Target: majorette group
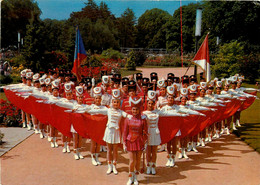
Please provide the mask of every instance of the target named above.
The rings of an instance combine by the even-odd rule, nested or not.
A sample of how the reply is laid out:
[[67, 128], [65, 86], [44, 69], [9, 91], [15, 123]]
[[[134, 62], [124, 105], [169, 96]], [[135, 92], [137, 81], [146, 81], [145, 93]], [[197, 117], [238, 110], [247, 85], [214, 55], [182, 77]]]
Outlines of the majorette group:
[[[157, 148], [161, 143], [161, 137], [164, 133], [160, 132], [158, 124], [160, 118], [165, 117], [187, 117], [191, 115], [206, 116], [202, 111], [216, 111], [218, 107], [224, 106], [232, 99], [246, 99], [255, 96], [243, 91], [254, 91], [257, 89], [241, 87], [242, 81], [244, 77], [237, 75], [224, 79], [218, 80], [217, 78], [207, 83], [204, 79], [200, 79], [199, 85], [195, 76], [191, 76], [175, 77], [173, 73], [169, 73], [166, 79], [158, 79], [157, 73], [154, 72], [150, 74], [150, 78], [143, 78], [142, 73], [138, 73], [134, 76], [127, 78], [121, 78], [121, 74], [107, 75], [102, 76], [102, 82], [95, 86], [95, 79], [85, 78], [79, 83], [70, 81], [72, 74], [60, 71], [50, 70], [48, 74], [43, 74], [41, 77], [39, 73], [34, 74], [31, 70], [28, 69], [21, 71], [22, 83], [5, 86], [4, 89], [14, 91], [25, 99], [29, 96], [33, 96], [39, 98], [38, 103], [47, 104], [54, 104], [67, 109], [66, 112], [94, 114], [102, 114], [108, 117], [103, 139], [107, 144], [107, 159], [108, 167], [107, 174], [113, 173], [118, 174], [116, 167], [119, 143], [123, 143], [123, 149], [129, 153], [129, 179], [127, 184], [138, 184], [137, 177], [140, 171], [141, 155], [146, 150], [146, 174], [156, 174], [156, 166]], [[232, 127], [236, 131], [236, 126], [240, 126], [240, 110], [237, 111], [227, 119], [208, 125], [195, 135], [189, 134], [182, 138], [181, 130], [167, 142], [167, 149], [168, 157], [166, 167], [173, 167], [175, 164], [175, 156], [179, 150], [179, 158], [188, 158], [186, 151], [192, 151], [198, 152], [196, 146], [204, 147], [206, 142], [211, 142], [213, 138], [218, 138], [225, 133], [229, 136], [232, 119], [233, 120]], [[51, 144], [52, 148], [58, 147], [57, 141], [58, 131], [51, 123], [45, 124], [40, 123], [35, 116], [22, 111], [23, 128], [27, 126], [28, 130], [34, 129], [36, 134], [40, 134], [40, 138], [44, 138], [48, 136], [48, 140]], [[78, 134], [71, 123], [71, 130], [73, 138], [62, 135], [63, 153], [70, 152], [70, 144], [72, 138], [73, 140], [74, 156], [75, 160], [83, 159], [80, 150], [82, 143], [82, 136]], [[91, 139], [91, 149], [92, 164], [96, 166], [101, 165], [98, 157], [100, 152], [100, 144]], [[120, 128], [122, 118], [124, 118], [124, 128]], [[163, 144], [159, 151], [165, 151], [165, 144]], [[102, 145], [101, 148], [106, 149]]]

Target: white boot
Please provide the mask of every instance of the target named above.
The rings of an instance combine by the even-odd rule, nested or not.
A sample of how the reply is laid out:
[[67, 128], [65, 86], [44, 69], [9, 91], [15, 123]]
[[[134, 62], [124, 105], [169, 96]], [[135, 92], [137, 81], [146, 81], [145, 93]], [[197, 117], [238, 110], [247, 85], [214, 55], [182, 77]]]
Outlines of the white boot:
[[23, 122], [23, 128], [26, 128], [26, 122]]
[[67, 143], [67, 153], [68, 153], [72, 152], [70, 150], [70, 143]]
[[172, 155], [173, 154], [168, 154], [167, 158], [168, 158], [166, 165], [166, 167], [170, 167], [171, 162], [172, 158], [171, 159]]
[[116, 176], [118, 173], [118, 172], [116, 168], [116, 164], [118, 163], [114, 162], [113, 162], [112, 166], [113, 170], [113, 172]]
[[211, 134], [208, 134], [208, 141], [211, 142], [212, 142]]
[[136, 171], [134, 177], [133, 182], [134, 180], [134, 185], [138, 185], [139, 183], [137, 179], [137, 177], [139, 173], [139, 172]]
[[55, 136], [54, 139], [53, 137], [55, 147], [58, 148], [57, 139]]
[[170, 163], [170, 167], [174, 167], [175, 165], [175, 155], [171, 154], [172, 155]]
[[50, 137], [51, 147], [54, 148], [55, 146], [54, 142], [54, 138]]
[[147, 164], [147, 172], [145, 173], [150, 174], [151, 172], [151, 162], [150, 162], [148, 163]]
[[62, 152], [65, 153], [67, 152], [67, 142], [64, 142], [63, 144], [63, 148]]
[[95, 158], [97, 158], [95, 156], [96, 154], [94, 152], [92, 155], [91, 153], [92, 163], [95, 167], [96, 166], [98, 165]]
[[28, 131], [32, 129], [31, 126], [31, 122], [29, 122], [28, 121], [27, 126]]
[[182, 148], [179, 148], [179, 153], [178, 158], [181, 159], [183, 158], [183, 152]]
[[222, 128], [221, 127], [220, 135], [224, 134], [224, 131], [226, 131]]
[[237, 119], [236, 124], [238, 127], [241, 127], [240, 121], [241, 120]]
[[44, 138], [43, 134], [43, 130], [38, 131], [40, 132], [40, 138], [43, 139]]
[[187, 149], [183, 148], [182, 149], [183, 157], [186, 159], [190, 158], [188, 157], [185, 150]]
[[133, 179], [135, 175], [134, 176], [134, 172], [130, 172], [132, 173], [129, 173], [129, 179], [127, 183], [127, 185], [131, 185], [133, 183]]
[[80, 149], [78, 147], [77, 152], [77, 153], [80, 159], [84, 159], [84, 158], [81, 153], [82, 152], [79, 152]]
[[193, 142], [192, 149], [193, 151], [197, 153], [198, 151], [196, 148], [196, 144], [194, 143]]
[[152, 175], [155, 175], [156, 173], [155, 166], [156, 168], [156, 163], [151, 163], [152, 167], [151, 165], [151, 171]]
[[201, 146], [204, 147], [205, 147], [205, 145], [204, 138], [201, 138]]
[[192, 150], [193, 142], [194, 141], [188, 143], [187, 152], [190, 152]]
[[233, 126], [232, 129], [234, 130], [238, 130], [236, 129], [236, 125], [233, 121]]
[[229, 135], [230, 135], [230, 132], [228, 126], [226, 129], [226, 134]]
[[50, 142], [51, 141], [51, 137], [49, 135], [47, 140]]
[[106, 173], [108, 175], [112, 173], [113, 169], [112, 165], [110, 161], [108, 161], [108, 169]]
[[217, 140], [219, 137], [220, 139], [219, 130], [216, 130], [216, 136]]
[[205, 142], [208, 142], [209, 140], [209, 138], [207, 136], [205, 139]]
[[75, 160], [79, 160], [78, 151], [77, 149], [74, 149], [74, 158]]
[[201, 144], [201, 142], [202, 138], [199, 138], [197, 142], [197, 146], [200, 146]]
[[100, 155], [97, 153], [96, 152], [95, 157], [96, 161], [98, 165], [99, 165], [103, 164], [100, 162], [98, 156]]
[[160, 152], [165, 151], [165, 144], [164, 144], [162, 146], [161, 144], [161, 148], [157, 151]]

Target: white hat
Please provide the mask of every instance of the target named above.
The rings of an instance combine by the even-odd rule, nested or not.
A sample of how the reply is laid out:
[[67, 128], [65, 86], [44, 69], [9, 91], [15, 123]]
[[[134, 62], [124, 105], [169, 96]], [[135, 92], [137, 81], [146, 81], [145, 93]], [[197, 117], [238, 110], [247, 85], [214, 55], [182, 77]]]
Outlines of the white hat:
[[156, 92], [152, 90], [149, 90], [147, 94], [148, 94], [147, 99], [147, 100], [156, 101]]
[[41, 74], [37, 73], [33, 75], [33, 82], [35, 82], [39, 80], [40, 76], [40, 75]]
[[83, 96], [84, 90], [82, 86], [76, 86], [75, 88], [76, 92], [76, 96], [81, 96], [82, 94]]
[[157, 84], [158, 88], [166, 87], [165, 82], [165, 80], [163, 79], [159, 80], [158, 79]]
[[55, 80], [53, 81], [52, 82], [52, 89], [56, 88], [59, 89], [59, 81]]
[[129, 105], [132, 107], [140, 107], [141, 106], [142, 98], [137, 96], [133, 97], [129, 97]]
[[231, 79], [227, 78], [225, 81], [225, 86], [228, 85], [230, 85], [231, 81]]
[[27, 72], [26, 75], [26, 79], [32, 79], [33, 75], [33, 72], [29, 71], [31, 72]]
[[167, 89], [167, 94], [170, 95], [174, 95], [174, 90], [176, 89], [172, 86], [168, 86]]
[[214, 78], [213, 82], [214, 80], [214, 82], [218, 81], [218, 80], [217, 76], [216, 78]]
[[23, 77], [26, 77], [26, 70], [23, 70], [20, 72], [21, 78]]
[[232, 76], [231, 79], [232, 82], [236, 82], [238, 79], [238, 77], [236, 76]]
[[108, 84], [109, 82], [109, 77], [107, 76], [102, 76], [102, 83], [104, 84]]
[[181, 87], [181, 84], [179, 83], [173, 83], [173, 86], [177, 89], [175, 90], [180, 91]]
[[40, 85], [45, 85], [45, 79], [43, 78], [39, 78]]
[[51, 84], [51, 79], [50, 78], [46, 78], [44, 81], [47, 87], [48, 86]]
[[207, 82], [200, 82], [200, 89], [206, 89], [207, 87]]
[[94, 95], [94, 97], [98, 96], [102, 96], [102, 91], [101, 87], [96, 87], [93, 89]]
[[192, 93], [197, 93], [197, 85], [193, 84], [192, 86], [191, 84], [188, 88], [191, 94]]
[[223, 85], [222, 81], [217, 81], [216, 83], [216, 87], [222, 87], [222, 83]]
[[120, 99], [121, 94], [119, 89], [113, 89], [112, 92], [112, 99]]
[[65, 83], [64, 86], [65, 93], [67, 93], [72, 92], [72, 88], [71, 83]]
[[47, 79], [47, 75], [45, 73], [41, 78], [45, 79], [46, 77]]

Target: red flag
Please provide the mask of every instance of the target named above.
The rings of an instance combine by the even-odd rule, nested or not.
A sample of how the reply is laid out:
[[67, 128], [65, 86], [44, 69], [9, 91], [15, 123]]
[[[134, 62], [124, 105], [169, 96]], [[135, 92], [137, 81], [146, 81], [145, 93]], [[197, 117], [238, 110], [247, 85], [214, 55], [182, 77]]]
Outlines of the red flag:
[[210, 66], [209, 54], [208, 39], [208, 33], [202, 44], [200, 48], [196, 54], [193, 60], [194, 64], [195, 64], [202, 68], [206, 73], [206, 78], [207, 82], [210, 81], [211, 77]]
[[81, 81], [81, 63], [85, 60], [87, 56], [84, 46], [83, 41], [78, 28], [77, 27], [76, 39], [75, 43], [75, 47], [74, 62], [72, 70], [72, 73], [77, 77], [78, 81]]

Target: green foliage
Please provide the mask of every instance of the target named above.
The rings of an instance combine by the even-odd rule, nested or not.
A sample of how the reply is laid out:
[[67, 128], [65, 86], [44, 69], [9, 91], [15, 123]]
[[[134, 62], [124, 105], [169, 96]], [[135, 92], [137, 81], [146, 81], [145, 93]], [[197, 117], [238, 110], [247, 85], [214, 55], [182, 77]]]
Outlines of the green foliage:
[[2, 14], [1, 21], [1, 47], [5, 48], [9, 46], [10, 45], [16, 45], [17, 47], [17, 35], [19, 31], [21, 34], [21, 38], [25, 37], [26, 31], [26, 26], [31, 22], [35, 20], [39, 20], [40, 15], [41, 11], [38, 6], [37, 2], [36, 2], [32, 0], [5, 0], [1, 1], [1, 16]]
[[26, 64], [25, 57], [22, 55], [17, 55], [10, 60], [10, 65], [13, 67], [17, 67], [21, 65], [25, 65]]
[[129, 54], [128, 58], [127, 59], [126, 65], [125, 66], [127, 70], [132, 70], [132, 71], [136, 70], [136, 59], [133, 49]]
[[135, 56], [135, 62], [136, 66], [142, 66], [144, 63], [147, 57], [146, 53], [143, 51], [133, 51], [133, 55]]
[[118, 59], [122, 59], [124, 58], [123, 54], [116, 50], [113, 50], [111, 47], [110, 49], [104, 50], [101, 55], [101, 57], [105, 58], [106, 59], [112, 59], [116, 60]]
[[137, 39], [137, 43], [139, 47], [148, 48], [165, 48], [166, 42], [166, 27], [164, 26], [167, 21], [171, 18], [171, 15], [167, 12], [160, 9], [154, 8], [155, 9], [148, 10], [143, 14], [142, 14], [138, 20], [137, 28], [138, 32]]
[[91, 55], [88, 60], [87, 63], [88, 61], [88, 66], [93, 67], [101, 67], [102, 65], [102, 61], [95, 55]]
[[[144, 65], [145, 66], [154, 66], [173, 67], [180, 67], [182, 66], [181, 57], [178, 55], [174, 54], [172, 55], [166, 55], [162, 57], [161, 56], [153, 57], [148, 57], [145, 62]], [[188, 66], [190, 63], [191, 57], [187, 55], [184, 60], [183, 62], [183, 66]]]
[[2, 142], [3, 137], [4, 139], [4, 133], [1, 132], [1, 129], [0, 131], [0, 145]]
[[0, 84], [4, 84], [4, 85], [12, 83], [13, 81], [12, 77], [10, 75], [6, 76], [4, 75], [0, 75]]
[[246, 78], [252, 83], [254, 83], [257, 78], [259, 78], [260, 70], [260, 54], [258, 53], [251, 53], [248, 55], [244, 56], [241, 65], [241, 69], [240, 67], [241, 72], [245, 77]]
[[244, 55], [243, 52], [243, 46], [239, 43], [237, 41], [233, 41], [233, 42], [225, 44], [222, 46], [221, 46], [219, 51], [215, 58], [213, 58], [212, 63], [213, 61], [212, 70], [212, 74], [216, 77], [220, 78], [224, 77], [228, 77], [237, 73], [241, 73], [241, 63]]
[[121, 17], [118, 18], [118, 27], [117, 25], [119, 40], [120, 38], [120, 46], [123, 47], [134, 47], [135, 45], [135, 39], [137, 32], [137, 30], [135, 26], [136, 20], [136, 18], [132, 9], [127, 8], [121, 16]]

